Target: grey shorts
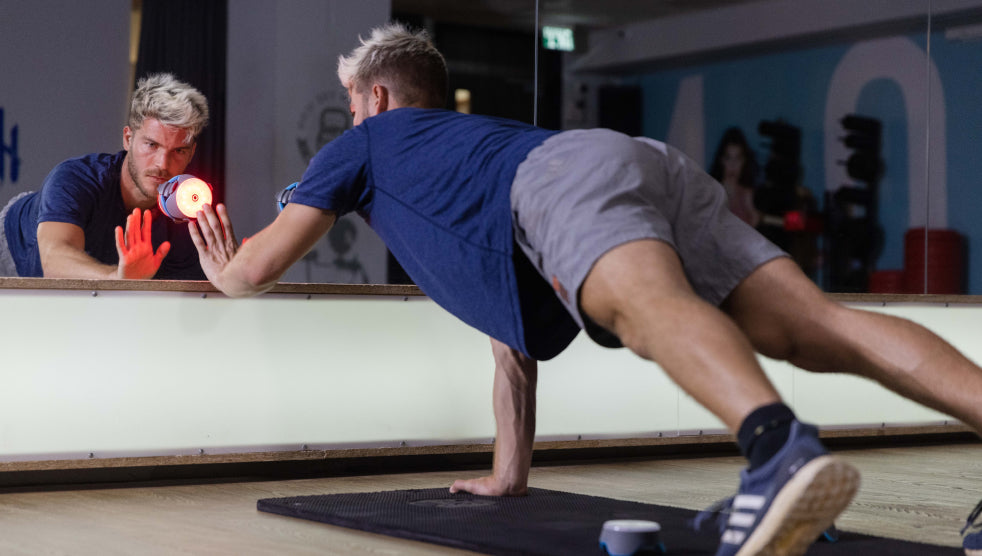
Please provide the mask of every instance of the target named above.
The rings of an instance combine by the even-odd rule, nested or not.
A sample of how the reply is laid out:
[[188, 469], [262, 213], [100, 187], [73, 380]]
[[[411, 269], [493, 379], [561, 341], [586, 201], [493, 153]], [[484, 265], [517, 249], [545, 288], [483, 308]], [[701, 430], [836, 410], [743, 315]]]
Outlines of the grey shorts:
[[580, 313], [577, 296], [589, 271], [601, 256], [618, 245], [641, 239], [656, 239], [671, 245], [678, 253], [691, 286], [700, 297], [718, 306], [742, 280], [765, 262], [787, 254], [729, 211], [723, 187], [677, 149], [647, 138], [633, 138], [605, 129], [567, 131], [551, 137], [531, 152], [518, 168], [510, 195], [516, 241], [543, 277], [553, 286], [569, 313], [594, 339], [605, 345], [619, 345]]
[[7, 277], [14, 277], [18, 276], [15, 263], [9, 250], [9, 246], [5, 234], [5, 220], [10, 207], [17, 200], [32, 193], [33, 192], [23, 192], [13, 197], [0, 211], [0, 276]]

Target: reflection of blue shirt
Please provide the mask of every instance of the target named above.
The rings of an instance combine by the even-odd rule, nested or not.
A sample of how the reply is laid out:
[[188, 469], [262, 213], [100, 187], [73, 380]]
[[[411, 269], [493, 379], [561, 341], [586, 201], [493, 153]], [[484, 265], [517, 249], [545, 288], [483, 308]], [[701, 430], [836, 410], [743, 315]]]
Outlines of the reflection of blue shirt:
[[402, 108], [371, 117], [324, 147], [312, 160], [290, 202], [343, 213], [357, 210], [380, 236], [412, 279], [429, 297], [469, 325], [539, 360], [557, 355], [579, 331], [546, 284], [515, 249], [510, 204], [510, 190], [517, 168], [530, 151], [555, 133], [510, 120], [464, 115], [449, 111]]
[[[43, 275], [37, 242], [37, 225], [42, 222], [61, 222], [77, 225], [84, 230], [86, 253], [104, 264], [118, 265], [118, 254], [115, 242], [115, 226], [124, 226], [129, 213], [123, 204], [120, 181], [126, 150], [115, 154], [93, 154], [67, 160], [56, 166], [46, 178], [38, 191], [23, 197], [10, 206], [5, 222], [5, 236], [19, 275], [25, 277], [39, 277]], [[199, 265], [198, 256], [185, 224], [174, 223], [155, 210], [152, 231], [152, 242], [155, 250], [165, 240], [170, 241], [171, 249], [154, 278], [168, 279], [204, 280], [205, 276]]]

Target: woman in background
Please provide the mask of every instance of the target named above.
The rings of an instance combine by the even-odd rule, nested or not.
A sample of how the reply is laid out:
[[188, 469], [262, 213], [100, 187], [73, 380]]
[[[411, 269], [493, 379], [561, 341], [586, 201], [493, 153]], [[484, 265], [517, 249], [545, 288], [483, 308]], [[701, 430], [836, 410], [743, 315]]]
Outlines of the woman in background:
[[731, 127], [725, 131], [718, 147], [709, 173], [724, 186], [729, 202], [729, 210], [750, 226], [757, 227], [760, 221], [760, 214], [754, 206], [754, 190], [756, 185], [757, 167], [754, 153], [751, 149], [742, 131], [736, 127]]

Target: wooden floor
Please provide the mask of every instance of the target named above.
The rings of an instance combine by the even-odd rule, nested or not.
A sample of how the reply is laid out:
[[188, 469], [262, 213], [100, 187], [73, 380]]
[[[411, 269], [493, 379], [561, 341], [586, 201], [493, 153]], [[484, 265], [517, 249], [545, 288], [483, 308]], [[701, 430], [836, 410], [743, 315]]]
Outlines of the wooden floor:
[[[258, 498], [448, 486], [455, 477], [476, 476], [479, 472], [439, 472], [257, 482], [132, 487], [0, 494], [0, 554], [70, 554], [75, 555], [104, 554], [321, 554], [384, 555], [465, 554], [460, 551], [348, 530], [302, 520], [261, 513], [255, 509]], [[841, 529], [953, 546], [960, 545], [958, 530], [982, 494], [982, 444], [957, 444], [949, 445], [836, 451], [863, 471], [863, 484], [857, 499], [836, 523]], [[534, 467], [531, 484], [537, 487], [698, 509], [734, 492], [741, 461], [733, 456], [703, 458], [641, 460]]]

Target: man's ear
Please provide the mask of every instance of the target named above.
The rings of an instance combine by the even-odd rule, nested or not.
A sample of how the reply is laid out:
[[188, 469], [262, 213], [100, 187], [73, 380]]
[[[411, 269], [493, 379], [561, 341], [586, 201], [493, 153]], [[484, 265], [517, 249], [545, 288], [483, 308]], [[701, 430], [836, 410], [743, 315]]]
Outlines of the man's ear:
[[372, 115], [376, 115], [388, 110], [390, 101], [388, 88], [375, 82], [372, 87], [371, 94], [371, 101]]
[[132, 138], [133, 132], [128, 125], [123, 127], [123, 147], [127, 152], [130, 148], [130, 143]]

